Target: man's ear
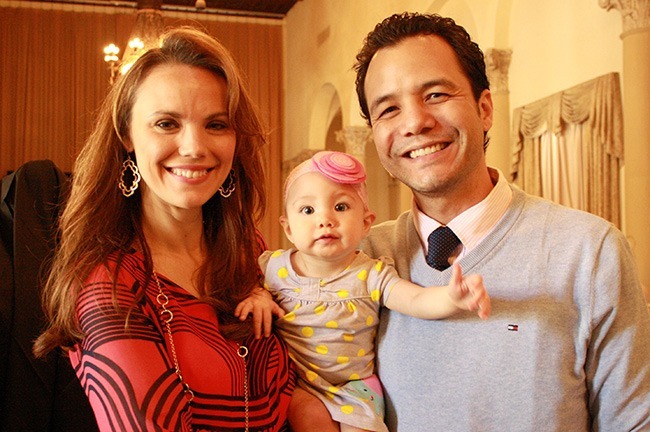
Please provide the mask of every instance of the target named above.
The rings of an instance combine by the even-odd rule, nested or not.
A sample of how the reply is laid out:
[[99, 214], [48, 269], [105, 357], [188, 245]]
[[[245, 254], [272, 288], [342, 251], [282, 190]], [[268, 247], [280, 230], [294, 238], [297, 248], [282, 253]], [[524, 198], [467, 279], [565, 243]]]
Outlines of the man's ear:
[[284, 214], [279, 217], [279, 221], [281, 225], [288, 240], [293, 243], [292, 235], [290, 225], [288, 219]]
[[376, 214], [373, 212], [369, 210], [367, 210], [364, 215], [363, 222], [363, 224], [364, 234], [368, 234], [369, 231], [376, 218]]
[[481, 93], [478, 102], [479, 114], [482, 120], [484, 133], [486, 132], [492, 127], [493, 121], [493, 114], [494, 108], [490, 90], [486, 89]]

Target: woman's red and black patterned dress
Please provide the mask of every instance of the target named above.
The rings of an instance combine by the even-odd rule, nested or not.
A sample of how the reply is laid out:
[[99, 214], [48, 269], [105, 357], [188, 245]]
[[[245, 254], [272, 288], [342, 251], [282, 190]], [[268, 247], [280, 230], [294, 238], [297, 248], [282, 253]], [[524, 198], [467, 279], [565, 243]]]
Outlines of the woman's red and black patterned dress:
[[[115, 311], [112, 296], [113, 285], [111, 276], [116, 264], [114, 255], [109, 258], [108, 269], [101, 265], [91, 274], [77, 301], [77, 314], [86, 337], [70, 354], [71, 361], [94, 410], [101, 431], [172, 431], [196, 430], [241, 431], [245, 427], [244, 362], [237, 354], [238, 344], [221, 336], [216, 315], [211, 306], [201, 302], [160, 273], [159, 278], [164, 292], [169, 298], [168, 308], [174, 313], [171, 325], [179, 366], [184, 379], [195, 395], [190, 408], [175, 370], [171, 349], [165, 327], [160, 319], [157, 300], [158, 288], [153, 279], [149, 280], [144, 297], [131, 312], [126, 330], [124, 312], [128, 311], [135, 294], [146, 279], [141, 254], [134, 253], [125, 256], [121, 265], [117, 283], [117, 298], [122, 314]], [[289, 403], [295, 384], [295, 373], [284, 344], [276, 335], [266, 338], [245, 341], [250, 353], [245, 360], [249, 387], [249, 423], [251, 431], [287, 431], [286, 418]]]

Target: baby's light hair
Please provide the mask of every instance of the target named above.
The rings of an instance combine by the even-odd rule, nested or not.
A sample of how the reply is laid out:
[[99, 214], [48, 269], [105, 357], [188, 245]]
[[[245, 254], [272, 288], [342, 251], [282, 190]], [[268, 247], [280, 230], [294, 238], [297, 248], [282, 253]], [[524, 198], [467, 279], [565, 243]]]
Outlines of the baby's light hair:
[[320, 151], [294, 168], [290, 173], [285, 181], [283, 198], [286, 205], [288, 191], [293, 183], [300, 177], [305, 174], [313, 172], [319, 173], [328, 179], [336, 183], [349, 185], [354, 188], [361, 200], [364, 206], [364, 210], [369, 210], [367, 190], [365, 181], [366, 179], [366, 173], [364, 167], [357, 159], [350, 155], [345, 153], [334, 151]]

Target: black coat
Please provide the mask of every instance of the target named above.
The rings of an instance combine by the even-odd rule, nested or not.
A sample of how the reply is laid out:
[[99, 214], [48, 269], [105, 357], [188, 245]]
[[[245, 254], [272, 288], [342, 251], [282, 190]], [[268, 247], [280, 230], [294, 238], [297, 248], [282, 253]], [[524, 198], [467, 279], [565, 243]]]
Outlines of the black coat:
[[68, 192], [68, 181], [64, 173], [48, 160], [27, 162], [15, 172], [4, 177], [1, 184], [0, 219], [1, 236], [0, 253], [0, 431], [97, 431], [97, 426], [90, 405], [70, 364], [69, 359], [58, 352], [51, 353], [46, 359], [35, 359], [31, 352], [33, 342], [45, 325], [40, 299], [43, 283], [55, 245], [55, 227], [59, 208]]

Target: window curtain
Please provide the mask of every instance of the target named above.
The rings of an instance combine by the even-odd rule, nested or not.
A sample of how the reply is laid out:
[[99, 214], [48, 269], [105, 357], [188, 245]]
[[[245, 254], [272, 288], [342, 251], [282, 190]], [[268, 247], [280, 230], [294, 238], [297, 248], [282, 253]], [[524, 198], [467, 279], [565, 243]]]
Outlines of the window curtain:
[[[51, 159], [64, 171], [71, 172], [77, 154], [91, 130], [96, 111], [109, 89], [109, 71], [103, 60], [103, 47], [112, 42], [124, 49], [135, 22], [135, 9], [130, 8], [66, 5], [50, 3], [0, 0], [0, 131], [0, 176], [30, 160]], [[282, 99], [282, 24], [280, 20], [232, 17], [194, 13], [163, 12], [164, 26], [191, 25], [201, 27], [221, 41], [233, 54], [247, 82], [250, 94], [260, 109], [262, 119], [269, 132], [269, 145], [265, 150], [268, 197], [267, 216], [260, 227], [270, 247], [279, 246], [282, 234], [277, 223], [280, 213]]]
[[623, 161], [623, 123], [619, 73], [610, 73], [525, 106], [515, 109], [513, 113], [513, 147], [511, 177], [515, 184], [531, 194], [547, 198], [557, 203], [593, 213], [610, 221], [620, 228], [620, 171]]

